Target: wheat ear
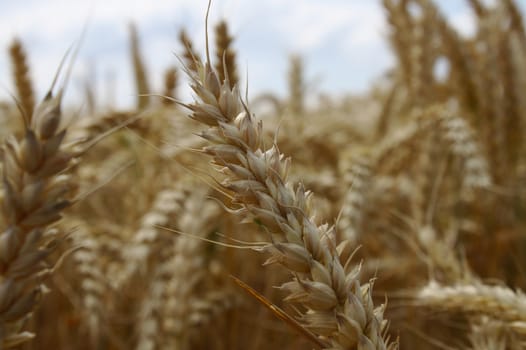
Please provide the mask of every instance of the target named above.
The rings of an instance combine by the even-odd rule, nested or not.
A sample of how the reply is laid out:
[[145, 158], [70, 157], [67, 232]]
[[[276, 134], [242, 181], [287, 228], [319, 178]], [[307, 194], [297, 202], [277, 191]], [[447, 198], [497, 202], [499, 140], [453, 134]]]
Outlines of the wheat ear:
[[231, 88], [238, 83], [238, 76], [236, 66], [236, 56], [235, 52], [232, 48], [233, 37], [229, 33], [227, 22], [224, 20], [219, 22], [215, 28], [216, 38], [216, 63], [215, 68], [222, 82], [227, 76], [230, 83]]
[[142, 217], [140, 226], [129, 245], [124, 251], [124, 256], [126, 260], [126, 264], [116, 280], [115, 281], [117, 286], [123, 286], [130, 281], [131, 278], [137, 274], [145, 278], [151, 272], [160, 256], [159, 255], [173, 240], [172, 235], [165, 230], [158, 229], [157, 225], [161, 225], [168, 228], [172, 227], [173, 218], [177, 216], [184, 207], [184, 202], [186, 198], [184, 191], [175, 191], [170, 189], [166, 189], [157, 194], [151, 209]]
[[80, 224], [75, 232], [75, 240], [81, 249], [74, 252], [72, 257], [76, 264], [76, 272], [81, 281], [80, 284], [83, 319], [88, 329], [90, 335], [91, 345], [95, 347], [100, 335], [101, 324], [103, 323], [103, 313], [105, 309], [103, 304], [105, 292], [107, 292], [108, 287], [101, 264], [101, 242], [84, 224]]
[[5, 349], [18, 345], [32, 337], [31, 333], [21, 332], [24, 322], [38, 303], [45, 289], [42, 281], [53, 271], [46, 263], [46, 259], [63, 237], [57, 229], [50, 229], [50, 225], [59, 220], [63, 210], [71, 205], [70, 195], [73, 187], [66, 172], [73, 159], [79, 155], [63, 143], [67, 129], [60, 129], [61, 115], [60, 105], [62, 94], [62, 89], [55, 97], [49, 92], [42, 103], [37, 106], [30, 123], [25, 119], [25, 133], [21, 141], [12, 136], [6, 140], [3, 150], [3, 184], [4, 194], [2, 212], [7, 227], [0, 235], [0, 348]]
[[305, 87], [304, 68], [303, 59], [298, 55], [292, 55], [289, 60], [289, 71], [288, 75], [289, 85], [289, 102], [291, 113], [295, 115], [302, 115], [305, 109]]
[[448, 286], [441, 285], [434, 281], [430, 282], [417, 293], [417, 301], [423, 304], [437, 309], [441, 309], [447, 311], [459, 311], [471, 315], [485, 315], [489, 316], [493, 319], [505, 322], [513, 329], [522, 334], [526, 333], [526, 298], [523, 292], [519, 290], [514, 291], [504, 286], [495, 285], [495, 286], [484, 284], [475, 280], [471, 283], [460, 283], [456, 285]]
[[179, 40], [182, 45], [184, 49], [183, 57], [186, 68], [192, 71], [197, 72], [197, 66], [196, 62], [200, 62], [200, 56], [195, 50], [192, 42], [188, 35], [183, 28], [179, 33]]
[[342, 210], [338, 226], [340, 233], [344, 239], [348, 240], [354, 244], [358, 244], [359, 240], [359, 228], [361, 225], [367, 203], [368, 192], [371, 190], [375, 167], [374, 161], [364, 157], [358, 157], [352, 164], [345, 166], [343, 178], [348, 189], [343, 200]]
[[382, 335], [388, 323], [383, 318], [384, 306], [374, 307], [372, 297], [372, 285], [368, 283], [361, 285], [359, 279], [359, 268], [351, 265], [348, 252], [340, 256], [334, 237], [334, 229], [324, 225], [317, 227], [314, 223], [309, 203], [310, 193], [300, 184], [293, 184], [287, 180], [290, 159], [281, 154], [276, 144], [269, 148], [264, 148], [262, 142], [262, 123], [256, 121], [242, 101], [237, 87], [231, 88], [227, 78], [223, 83], [212, 68], [209, 59], [205, 65], [199, 65], [197, 74], [188, 69], [192, 88], [196, 95], [196, 102], [184, 106], [191, 110], [190, 118], [210, 127], [200, 135], [212, 144], [202, 150], [213, 158], [213, 163], [228, 176], [222, 186], [233, 195], [233, 202], [241, 205], [241, 212], [255, 216], [272, 234], [272, 242], [264, 250], [272, 254], [267, 263], [280, 263], [294, 275], [293, 280], [284, 284], [280, 287], [288, 292], [287, 301], [301, 305], [299, 319], [305, 326], [317, 334], [327, 349], [378, 349], [395, 348], [394, 344], [389, 345]]
[[173, 100], [175, 97], [176, 90], [178, 77], [177, 69], [174, 67], [170, 67], [165, 71], [164, 78], [164, 85], [163, 96], [169, 97], [171, 98], [166, 98], [162, 99], [162, 103], [166, 106], [169, 106], [174, 104]]
[[9, 49], [13, 70], [13, 75], [17, 93], [17, 97], [24, 113], [28, 116], [32, 116], [34, 107], [34, 94], [27, 61], [26, 53], [20, 40], [16, 39], [10, 45]]
[[132, 22], [129, 26], [130, 44], [130, 49], [133, 65], [137, 94], [137, 108], [140, 110], [146, 108], [149, 104], [149, 97], [147, 94], [151, 93], [149, 86], [145, 65], [141, 55], [139, 44], [139, 40], [136, 26]]

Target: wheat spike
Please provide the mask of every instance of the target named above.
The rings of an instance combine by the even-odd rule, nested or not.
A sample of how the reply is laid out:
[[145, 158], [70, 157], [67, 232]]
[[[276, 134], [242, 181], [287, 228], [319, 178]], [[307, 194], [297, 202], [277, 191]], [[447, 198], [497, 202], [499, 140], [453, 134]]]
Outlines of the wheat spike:
[[338, 224], [338, 228], [343, 238], [350, 241], [356, 245], [359, 241], [360, 229], [363, 217], [364, 210], [367, 203], [367, 196], [371, 186], [374, 169], [373, 161], [364, 157], [360, 157], [353, 162], [344, 173], [344, 179], [347, 183], [348, 189], [344, 199], [340, 220]]
[[371, 296], [372, 285], [368, 283], [362, 285], [358, 279], [359, 269], [348, 262], [348, 254], [340, 255], [337, 250], [333, 229], [327, 225], [316, 226], [311, 215], [310, 194], [301, 184], [292, 184], [287, 179], [290, 160], [280, 153], [276, 144], [267, 149], [262, 146], [262, 123], [256, 121], [249, 110], [242, 102], [237, 87], [231, 89], [227, 82], [221, 82], [217, 74], [207, 61], [204, 66], [198, 66], [198, 75], [188, 70], [191, 80], [191, 86], [197, 97], [195, 102], [185, 106], [191, 110], [190, 118], [210, 127], [200, 135], [212, 144], [204, 148], [203, 152], [212, 156], [213, 163], [228, 176], [221, 186], [233, 196], [233, 201], [241, 206], [245, 213], [257, 217], [275, 237], [265, 250], [272, 254], [267, 263], [280, 263], [294, 274], [293, 280], [280, 286], [289, 294], [284, 300], [302, 305], [301, 321], [327, 344], [325, 348], [338, 349], [356, 348], [381, 349], [395, 347], [384, 340], [383, 336], [387, 323], [383, 318], [383, 306], [375, 308]]
[[105, 277], [101, 267], [101, 258], [100, 256], [101, 244], [97, 238], [84, 224], [80, 223], [75, 232], [75, 239], [80, 249], [74, 252], [72, 258], [76, 262], [77, 274], [80, 280], [80, 288], [82, 291], [82, 299], [83, 315], [89, 331], [92, 346], [96, 346], [101, 332], [104, 308], [104, 297], [108, 290]]
[[171, 67], [165, 71], [164, 80], [164, 85], [163, 96], [170, 98], [162, 98], [162, 102], [165, 106], [169, 106], [174, 104], [173, 98], [174, 100], [176, 97], [176, 91], [178, 76], [177, 70], [175, 67]]
[[232, 47], [233, 38], [229, 33], [227, 22], [224, 19], [215, 26], [216, 42], [216, 61], [215, 68], [218, 73], [219, 78], [221, 82], [228, 79], [230, 88], [238, 84], [238, 77], [236, 65], [236, 54]]
[[7, 227], [0, 235], [0, 344], [3, 349], [11, 348], [31, 338], [30, 334], [21, 331], [22, 326], [40, 300], [45, 289], [42, 283], [53, 270], [45, 263], [46, 259], [55, 249], [62, 239], [63, 234], [50, 226], [61, 218], [63, 210], [71, 205], [74, 186], [66, 172], [73, 161], [82, 151], [72, 149], [63, 143], [67, 129], [61, 129], [61, 101], [63, 90], [54, 97], [50, 91], [35, 110], [30, 124], [26, 124], [25, 135], [19, 140], [13, 137], [7, 139], [3, 148], [3, 202], [2, 213]]
[[[172, 258], [166, 263], [171, 272], [170, 278], [164, 289], [165, 307], [162, 312], [163, 320], [163, 331], [172, 336], [179, 349], [188, 349], [191, 340], [189, 334], [191, 323], [192, 303], [202, 298], [202, 294], [206, 288], [206, 282], [209, 277], [208, 262], [204, 250], [207, 244], [196, 238], [189, 236], [183, 236], [178, 239]], [[207, 191], [195, 191], [185, 203], [185, 207], [180, 218], [178, 226], [182, 231], [197, 237], [202, 237], [207, 235], [211, 225], [219, 212], [215, 203], [207, 202], [205, 198]]]
[[158, 259], [159, 255], [166, 245], [170, 245], [173, 239], [171, 234], [156, 226], [160, 225], [169, 228], [173, 228], [173, 219], [184, 207], [184, 203], [186, 194], [184, 192], [170, 189], [166, 189], [158, 193], [155, 198], [151, 209], [143, 215], [140, 226], [129, 245], [125, 250], [124, 255], [126, 260], [126, 264], [118, 279], [115, 282], [117, 286], [124, 286], [134, 275], [147, 276], [154, 266]]
[[297, 115], [302, 115], [304, 111], [305, 97], [305, 90], [304, 71], [303, 62], [302, 58], [298, 55], [291, 55], [289, 65], [290, 65], [288, 77], [289, 81], [289, 100], [290, 110], [292, 114]]
[[200, 54], [199, 54], [194, 50], [193, 43], [184, 29], [179, 32], [179, 40], [182, 45], [184, 49], [184, 55], [183, 53], [184, 63], [186, 68], [192, 71], [197, 72], [197, 62], [200, 62], [201, 58]]
[[523, 333], [526, 319], [526, 298], [523, 292], [519, 290], [514, 291], [505, 286], [497, 286], [487, 285], [477, 281], [473, 281], [470, 283], [460, 283], [448, 286], [441, 285], [433, 280], [419, 290], [416, 296], [416, 300], [424, 305], [438, 309], [448, 311], [459, 311], [471, 315], [484, 315], [489, 316], [494, 319], [506, 322], [511, 328]]
[[147, 94], [151, 93], [150, 87], [147, 76], [146, 69], [141, 53], [138, 35], [136, 25], [131, 22], [129, 26], [130, 44], [130, 49], [134, 72], [137, 95], [137, 107], [140, 111], [145, 108], [149, 105], [150, 98]]
[[16, 95], [20, 103], [21, 108], [28, 118], [31, 118], [34, 108], [34, 94], [25, 50], [20, 39], [14, 39], [10, 45], [9, 50], [12, 66], [13, 75], [16, 88]]

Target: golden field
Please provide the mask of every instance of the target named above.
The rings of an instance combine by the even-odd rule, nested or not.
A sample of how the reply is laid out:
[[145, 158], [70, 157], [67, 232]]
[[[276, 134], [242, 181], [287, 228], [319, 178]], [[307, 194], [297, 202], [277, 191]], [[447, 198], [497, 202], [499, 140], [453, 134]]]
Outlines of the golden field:
[[[86, 88], [84, 109], [63, 109], [63, 97], [78, 48], [74, 47], [57, 66], [57, 78], [43, 99], [36, 98], [23, 42], [14, 38], [9, 50], [14, 91], [12, 100], [3, 102], [0, 109], [2, 204], [0, 243], [0, 349], [219, 349], [526, 349], [526, 180], [526, 48], [526, 33], [523, 16], [514, 0], [502, 0], [491, 6], [477, 0], [468, 1], [476, 17], [476, 33], [468, 38], [457, 33], [431, 0], [383, 0], [391, 46], [398, 64], [363, 96], [310, 100], [301, 56], [290, 57], [288, 98], [267, 94], [247, 101], [236, 50], [227, 22], [209, 23], [206, 52], [197, 52], [185, 31], [180, 32], [179, 67], [167, 67], [162, 90], [153, 88], [145, 63], [138, 30], [130, 25], [130, 55], [135, 71], [136, 107], [128, 110], [98, 110], [92, 89]], [[195, 98], [189, 101], [180, 100], [177, 88], [188, 84]], [[447, 67], [445, 74], [437, 74], [438, 63]]]

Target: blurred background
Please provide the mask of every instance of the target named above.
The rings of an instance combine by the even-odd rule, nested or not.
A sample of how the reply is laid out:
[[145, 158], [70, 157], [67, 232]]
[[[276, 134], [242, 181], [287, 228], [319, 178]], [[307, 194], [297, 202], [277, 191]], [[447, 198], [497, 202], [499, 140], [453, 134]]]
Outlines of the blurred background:
[[[66, 102], [77, 106], [82, 99], [82, 92], [87, 83], [95, 87], [96, 99], [101, 105], [118, 108], [129, 108], [135, 99], [132, 65], [129, 53], [128, 23], [134, 22], [137, 26], [142, 54], [154, 87], [160, 89], [162, 85], [163, 73], [167, 66], [178, 64], [175, 54], [183, 52], [177, 37], [182, 28], [186, 29], [198, 52], [204, 52], [204, 22], [207, 0], [104, 0], [24, 0], [20, 1], [0, 1], [0, 46], [4, 51], [0, 56], [0, 99], [5, 100], [14, 91], [10, 77], [10, 66], [7, 52], [9, 43], [16, 35], [23, 41], [28, 52], [31, 73], [40, 99], [49, 85], [63, 55], [70, 46], [79, 41], [84, 26], [87, 25], [87, 32], [82, 44]], [[275, 0], [261, 1], [239, 0], [215, 0], [212, 5], [211, 26], [224, 18], [228, 18], [230, 29], [235, 38], [234, 46], [237, 50], [243, 85], [248, 71], [249, 93], [251, 97], [268, 92], [279, 95], [285, 94], [287, 89], [286, 75], [289, 55], [298, 53], [303, 58], [309, 94], [326, 94], [334, 98], [344, 94], [365, 92], [372, 82], [382, 75], [395, 61], [387, 40], [387, 24], [380, 0]], [[469, 35], [474, 31], [474, 18], [465, 0], [437, 1], [451, 22], [462, 34]], [[180, 97], [189, 98], [189, 94], [180, 80]], [[520, 0], [520, 6], [526, 9], [526, 0]]]

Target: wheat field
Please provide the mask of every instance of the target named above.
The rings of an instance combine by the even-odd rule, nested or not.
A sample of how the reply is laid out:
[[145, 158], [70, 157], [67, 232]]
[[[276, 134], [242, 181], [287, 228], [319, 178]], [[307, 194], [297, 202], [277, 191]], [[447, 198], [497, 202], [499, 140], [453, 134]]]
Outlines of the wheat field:
[[[56, 76], [44, 98], [36, 95], [24, 43], [15, 37], [6, 52], [11, 61], [13, 96], [0, 107], [1, 162], [0, 271], [0, 349], [96, 349], [100, 350], [209, 349], [453, 349], [512, 350], [526, 348], [526, 148], [526, 46], [526, 28], [516, 0], [501, 0], [492, 5], [478, 0], [467, 0], [477, 20], [474, 36], [459, 35], [432, 0], [382, 0], [396, 65], [362, 96], [309, 102], [303, 56], [290, 56], [288, 98], [266, 93], [247, 101], [242, 70], [235, 58], [239, 49], [226, 21], [207, 23], [205, 52], [199, 52], [185, 30], [179, 33], [179, 65], [165, 68], [164, 87], [154, 87], [143, 58], [154, 53], [141, 51], [140, 30], [132, 24], [129, 28], [130, 61], [134, 63], [136, 107], [125, 110], [95, 108], [93, 90], [87, 88], [83, 109], [65, 109], [63, 100], [78, 48], [74, 46], [54, 68]], [[183, 85], [191, 88], [193, 100], [181, 100], [178, 92]], [[447, 67], [446, 74], [436, 74], [437, 63]]]

